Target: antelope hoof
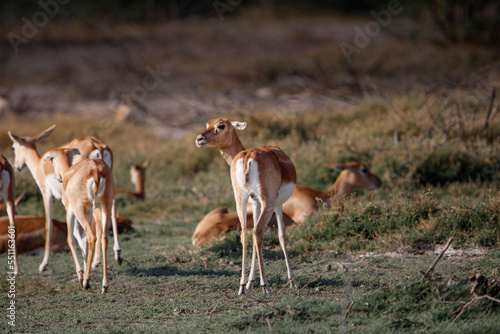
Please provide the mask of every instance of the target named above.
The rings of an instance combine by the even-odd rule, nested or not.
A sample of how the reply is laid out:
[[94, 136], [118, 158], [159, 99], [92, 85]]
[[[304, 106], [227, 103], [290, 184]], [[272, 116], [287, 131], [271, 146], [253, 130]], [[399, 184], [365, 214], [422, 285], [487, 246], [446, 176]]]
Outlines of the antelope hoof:
[[48, 265], [48, 263], [42, 263], [39, 267], [39, 272], [41, 272], [45, 271]]
[[116, 251], [115, 253], [115, 257], [116, 261], [119, 266], [122, 264], [123, 259], [120, 253], [120, 251]]
[[109, 290], [108, 286], [103, 286], [102, 289], [102, 294], [108, 293], [108, 288]]
[[290, 288], [299, 288], [299, 286], [295, 278], [292, 278], [290, 281]]
[[272, 294], [271, 290], [270, 289], [267, 285], [263, 285], [265, 286], [261, 286], [264, 290], [266, 294]]
[[256, 282], [252, 280], [253, 281], [249, 281], [246, 286], [246, 290], [250, 290], [254, 288], [254, 283]]
[[241, 284], [238, 295], [244, 295], [246, 292], [246, 285], [243, 284], [242, 286]]
[[80, 285], [83, 286], [83, 271], [79, 271], [77, 274]]
[[84, 279], [83, 281], [83, 285], [82, 283], [84, 289], [87, 290], [90, 288], [89, 279]]

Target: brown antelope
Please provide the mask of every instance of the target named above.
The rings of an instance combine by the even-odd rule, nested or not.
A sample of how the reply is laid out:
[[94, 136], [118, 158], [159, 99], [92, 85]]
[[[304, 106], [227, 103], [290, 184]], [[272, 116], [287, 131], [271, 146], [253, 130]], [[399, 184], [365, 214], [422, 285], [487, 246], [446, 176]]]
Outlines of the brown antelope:
[[132, 160], [130, 160], [130, 172], [131, 182], [135, 185], [135, 190], [131, 191], [124, 189], [116, 189], [115, 194], [120, 194], [125, 193], [137, 199], [144, 200], [146, 196], [145, 191], [146, 170], [149, 166], [151, 162], [151, 159], [147, 159], [143, 164], [137, 164]]
[[[25, 216], [15, 215], [16, 227], [17, 254], [32, 253], [44, 249], [45, 241], [45, 217]], [[67, 223], [53, 219], [53, 229], [50, 246], [50, 252], [59, 252], [69, 250], [67, 239]], [[8, 233], [9, 221], [8, 217], [0, 217], [0, 253], [5, 253], [8, 249]], [[131, 220], [126, 217], [117, 214], [118, 229], [120, 234], [133, 230]], [[96, 219], [92, 219], [92, 231], [95, 231]]]
[[9, 234], [13, 236], [12, 239], [9, 235], [8, 245], [9, 249], [8, 258], [9, 269], [16, 275], [20, 274], [17, 255], [17, 237], [15, 219], [15, 184], [14, 173], [12, 167], [6, 158], [0, 153], [0, 196], [4, 199], [9, 222]]
[[[239, 140], [236, 130], [242, 130], [246, 128], [246, 123], [231, 121], [227, 119], [213, 119], [206, 124], [206, 129], [196, 139], [196, 145], [201, 148], [208, 147], [219, 148], [222, 155], [230, 166], [231, 177], [241, 229], [242, 257], [242, 271], [239, 294], [243, 294], [253, 287], [255, 278], [255, 256], [257, 255], [260, 273], [260, 283], [267, 293], [271, 293], [265, 274], [262, 252], [263, 232], [273, 213], [276, 212], [279, 238], [284, 254], [290, 286], [294, 288], [298, 286], [293, 274], [289, 261], [286, 244], [282, 210], [282, 205], [293, 193], [296, 183], [296, 172], [293, 163], [283, 151], [276, 146], [264, 146], [246, 150]], [[248, 201], [252, 202], [254, 218], [252, 260], [248, 282], [245, 275], [247, 251], [247, 205]]]
[[119, 95], [117, 103], [115, 109], [115, 116], [113, 122], [115, 125], [119, 125], [125, 122], [132, 122], [135, 124], [139, 123], [140, 124], [145, 122], [150, 116], [148, 108], [142, 103], [136, 99], [129, 96], [123, 95]]
[[283, 212], [290, 216], [295, 222], [300, 223], [304, 222], [306, 217], [316, 212], [322, 203], [328, 206], [335, 205], [341, 206], [344, 199], [356, 189], [376, 189], [380, 187], [382, 182], [378, 177], [371, 173], [366, 165], [355, 162], [349, 162], [345, 164], [339, 163], [329, 163], [328, 166], [341, 171], [339, 176], [331, 188], [327, 190], [318, 190], [298, 185], [289, 200], [284, 203], [283, 208]]
[[[96, 138], [94, 137], [79, 137], [81, 138], [76, 138], [69, 142], [59, 147], [60, 148], [76, 148], [80, 151], [80, 155], [74, 156], [73, 163], [77, 163], [82, 160], [85, 159], [101, 158], [112, 170], [113, 166], [113, 154], [111, 148]], [[115, 258], [119, 266], [122, 262], [121, 251], [118, 236], [118, 226], [117, 215], [114, 202], [113, 200], [112, 215], [112, 223], [114, 243]], [[74, 232], [82, 250], [86, 248], [86, 239], [82, 235], [82, 231], [80, 231], [80, 225], [75, 225], [76, 229]], [[96, 268], [101, 262], [100, 245], [101, 239], [98, 239], [93, 263], [92, 267]], [[100, 220], [99, 214], [94, 219]]]
[[[208, 213], [200, 222], [197, 226], [193, 235], [192, 240], [193, 246], [204, 246], [220, 234], [222, 233], [226, 234], [233, 229], [240, 229], [241, 225], [238, 217], [237, 212], [228, 212], [227, 207], [219, 207]], [[247, 212], [247, 229], [253, 229], [253, 212]], [[287, 215], [283, 213], [283, 219], [285, 227], [293, 225], [294, 221]], [[276, 230], [277, 228], [277, 222], [275, 212], [267, 225]]]
[[[7, 208], [6, 203], [0, 203], [0, 217], [8, 216], [7, 215]], [[16, 198], [14, 202], [15, 207], [17, 207], [20, 202], [24, 199], [25, 194], [23, 193], [17, 197]]]
[[[44, 250], [45, 242], [45, 217], [21, 216], [16, 216], [15, 219], [16, 219], [17, 253], [21, 254], [34, 252], [40, 249]], [[51, 238], [50, 249], [51, 252], [57, 252], [62, 251], [68, 247], [67, 240], [67, 226], [65, 222], [61, 222], [53, 219], [53, 230]], [[0, 254], [7, 251], [8, 234], [7, 236], [8, 222], [7, 217], [0, 217]]]
[[[36, 145], [51, 134], [55, 128], [54, 125], [33, 137], [19, 137], [8, 131], [9, 136], [13, 142], [13, 147], [15, 155], [14, 169], [20, 171], [26, 164], [38, 186], [42, 195], [45, 209], [46, 223], [46, 232], [44, 257], [39, 269], [41, 271], [45, 270], [49, 262], [50, 254], [50, 244], [52, 229], [52, 210], [53, 198], [62, 199], [62, 185], [57, 181], [52, 164], [48, 161], [43, 161], [37, 151]], [[112, 169], [113, 163], [113, 156], [110, 148], [95, 138], [91, 137], [77, 138], [61, 146], [60, 148], [77, 148], [82, 154], [75, 158], [75, 163], [85, 158], [102, 158]], [[118, 264], [122, 262], [121, 253], [121, 248], [119, 244], [114, 205], [113, 206], [113, 224], [115, 257]], [[75, 230], [80, 246], [84, 248], [81, 233], [79, 229]], [[98, 253], [97, 251], [96, 258], [96, 263], [99, 263]]]
[[[76, 242], [72, 233], [68, 233], [68, 242], [75, 264], [77, 274], [80, 282], [84, 289], [89, 289], [90, 268], [96, 245], [96, 239], [101, 238], [103, 259], [103, 274], [102, 293], [108, 292], [107, 258], [106, 254], [108, 243], [107, 233], [110, 224], [114, 197], [114, 182], [111, 168], [101, 159], [87, 159], [71, 165], [72, 156], [80, 154], [78, 149], [59, 148], [48, 150], [44, 156], [44, 160], [52, 160], [56, 177], [62, 184], [62, 200], [67, 212], [68, 231], [74, 231], [75, 218], [84, 229], [88, 243], [88, 253], [84, 256], [85, 266], [85, 274], [81, 269], [76, 252]], [[93, 213], [98, 208], [102, 215], [101, 224], [96, 220], [96, 233], [92, 231], [91, 224]]]

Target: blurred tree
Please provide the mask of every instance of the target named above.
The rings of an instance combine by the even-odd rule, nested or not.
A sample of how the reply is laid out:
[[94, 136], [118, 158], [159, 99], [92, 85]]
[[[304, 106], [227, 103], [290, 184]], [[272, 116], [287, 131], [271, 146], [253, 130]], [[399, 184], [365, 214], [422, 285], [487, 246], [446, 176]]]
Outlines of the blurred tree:
[[[217, 16], [213, 0], [89, 0], [85, 1], [57, 0], [1, 0], [0, 5], [0, 23], [7, 24], [18, 24], [23, 16], [30, 20], [35, 13], [42, 11], [48, 6], [57, 7], [55, 18], [65, 18], [78, 19], [97, 16], [110, 18], [118, 21], [133, 22], [155, 21], [165, 19], [175, 19], [193, 16]], [[496, 43], [500, 42], [500, 0], [422, 0], [404, 4], [405, 8], [403, 15], [418, 17], [430, 13], [435, 23], [449, 41], [454, 42], [463, 42]], [[289, 11], [301, 13], [305, 10], [326, 12], [336, 12], [344, 14], [364, 14], [369, 15], [370, 10], [378, 10], [387, 7], [391, 1], [402, 2], [398, 0], [239, 0], [216, 0], [233, 7], [242, 6], [261, 6], [279, 11]]]
[[436, 25], [442, 32], [445, 38], [451, 42], [455, 43], [460, 42], [470, 42], [492, 44], [496, 44], [500, 42], [500, 0], [424, 0], [414, 4], [419, 16], [428, 11]]
[[[96, 16], [102, 16], [128, 22], [139, 22], [151, 20], [170, 18], [183, 18], [191, 16], [217, 16], [213, 0], [89, 0], [85, 1], [57, 0], [1, 0], [0, 5], [0, 22], [10, 24], [17, 22], [24, 16], [30, 19], [33, 14], [43, 9], [41, 4], [56, 4], [59, 9], [55, 18], [82, 18]], [[216, 1], [235, 7], [242, 6], [261, 6], [277, 10], [296, 11], [301, 11], [305, 9], [313, 11], [339, 11], [343, 13], [367, 13], [371, 10], [386, 6], [387, 0], [360, 0], [356, 1], [344, 0], [221, 0]]]

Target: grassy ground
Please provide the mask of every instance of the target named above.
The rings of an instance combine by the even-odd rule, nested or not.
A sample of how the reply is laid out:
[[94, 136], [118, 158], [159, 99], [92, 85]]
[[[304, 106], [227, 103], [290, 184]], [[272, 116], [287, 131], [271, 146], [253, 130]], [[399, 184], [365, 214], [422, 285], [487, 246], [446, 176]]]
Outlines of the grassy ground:
[[[134, 221], [136, 232], [121, 236], [125, 263], [120, 267], [110, 264], [110, 295], [100, 295], [101, 270], [92, 271], [92, 289], [83, 292], [77, 283], [71, 258], [67, 253], [53, 255], [48, 272], [37, 273], [41, 257], [20, 256], [23, 274], [16, 282], [16, 331], [86, 332], [91, 331], [155, 332], [214, 331], [280, 332], [383, 331], [405, 330], [415, 332], [498, 331], [499, 307], [490, 301], [479, 301], [469, 307], [457, 321], [452, 321], [464, 303], [470, 299], [468, 277], [475, 273], [498, 279], [492, 271], [498, 267], [499, 216], [498, 177], [499, 162], [498, 137], [490, 144], [488, 130], [475, 140], [457, 137], [437, 144], [428, 138], [416, 143], [415, 137], [421, 135], [416, 124], [409, 133], [401, 132], [402, 142], [394, 144], [392, 134], [399, 122], [376, 99], [349, 109], [334, 109], [331, 114], [283, 115], [267, 118], [264, 113], [240, 114], [231, 117], [249, 121], [248, 131], [240, 136], [248, 147], [262, 141], [275, 142], [291, 155], [297, 165], [300, 183], [325, 188], [333, 182], [337, 173], [324, 166], [327, 161], [361, 160], [368, 163], [384, 182], [383, 188], [374, 192], [360, 192], [347, 203], [345, 211], [323, 210], [302, 225], [289, 228], [288, 233], [293, 266], [301, 288], [293, 291], [287, 288], [284, 262], [276, 234], [266, 233], [265, 259], [273, 295], [267, 296], [259, 289], [244, 297], [237, 297], [241, 258], [239, 235], [234, 232], [203, 250], [192, 248], [190, 237], [197, 223], [205, 213], [217, 206], [234, 204], [227, 167], [216, 151], [195, 149], [194, 142], [195, 133], [180, 141], [165, 141], [160, 145], [143, 129], [130, 125], [98, 134], [115, 149], [116, 163], [115, 177], [120, 187], [129, 187], [127, 159], [131, 156], [139, 160], [148, 154], [154, 159], [149, 171], [146, 202], [137, 202], [123, 196], [118, 198], [119, 211]], [[26, 120], [13, 119], [1, 125], [1, 132], [11, 131], [20, 135], [33, 134], [56, 122], [58, 129], [40, 146], [40, 151], [78, 135], [80, 130], [74, 124], [87, 124], [88, 128], [98, 128], [94, 121], [61, 114], [26, 127]], [[462, 252], [441, 260], [436, 272], [446, 278], [455, 277], [453, 285], [440, 292], [425, 281], [415, 285], [435, 256], [435, 245], [444, 243], [450, 235], [456, 239], [454, 246]], [[29, 172], [18, 173], [17, 190], [27, 192], [27, 201], [19, 208], [18, 213], [44, 215], [40, 199]], [[422, 170], [433, 169], [443, 174], [434, 186]], [[375, 116], [385, 125], [364, 130]], [[62, 205], [56, 205], [56, 216], [65, 217]], [[7, 152], [8, 139], [3, 138], [2, 151]], [[6, 280], [1, 281], [2, 289], [7, 290]], [[12, 330], [4, 321], [2, 330]], [[341, 119], [343, 127], [334, 127]]]
[[[330, 27], [328, 17], [321, 17], [310, 27], [312, 19], [266, 21], [252, 36], [251, 16], [225, 25], [207, 31], [216, 47], [208, 54], [190, 46], [210, 24], [202, 21], [188, 26], [174, 23], [164, 33], [161, 26], [142, 31], [117, 27], [120, 40], [140, 36], [133, 43], [147, 43], [148, 49], [134, 48], [128, 66], [137, 69], [136, 81], [115, 74], [119, 69], [102, 65], [109, 72], [102, 72], [98, 66], [83, 77], [71, 65], [91, 66], [91, 62], [67, 63], [69, 71], [53, 71], [53, 85], [70, 86], [72, 78], [85, 78], [65, 94], [42, 95], [43, 113], [34, 108], [23, 116], [3, 116], [0, 125], [0, 152], [12, 158], [7, 130], [20, 136], [33, 135], [57, 123], [57, 129], [38, 147], [40, 152], [81, 135], [96, 135], [115, 150], [114, 176], [118, 187], [131, 189], [128, 173], [128, 158], [139, 162], [151, 156], [144, 203], [122, 196], [116, 198], [120, 213], [133, 219], [135, 232], [120, 236], [125, 259], [122, 267], [110, 262], [110, 294], [100, 295], [101, 269], [92, 271], [91, 288], [84, 292], [78, 285], [70, 254], [53, 254], [48, 272], [38, 273], [39, 256], [19, 256], [23, 275], [16, 280], [16, 328], [0, 321], [1, 331], [26, 332], [253, 332], [298, 333], [365, 332], [480, 333], [500, 331], [500, 304], [482, 298], [460, 311], [471, 298], [468, 277], [479, 272], [491, 281], [486, 293], [498, 299], [498, 281], [500, 226], [500, 145], [498, 116], [484, 127], [492, 89], [498, 71], [495, 50], [469, 46], [443, 46], [420, 37], [380, 36], [347, 71], [336, 42], [347, 23], [339, 18]], [[228, 167], [217, 151], [196, 149], [193, 141], [208, 119], [223, 116], [249, 123], [240, 138], [247, 148], [267, 143], [278, 144], [292, 159], [297, 167], [299, 184], [325, 189], [331, 186], [338, 174], [325, 164], [355, 160], [368, 164], [385, 184], [378, 191], [359, 191], [347, 201], [344, 211], [324, 209], [303, 224], [289, 228], [287, 234], [293, 268], [301, 289], [288, 290], [284, 262], [276, 234], [266, 231], [264, 256], [273, 295], [268, 296], [258, 289], [245, 296], [237, 296], [240, 275], [241, 251], [238, 233], [233, 232], [202, 250], [191, 246], [191, 235], [204, 214], [221, 205], [235, 208]], [[195, 92], [199, 101], [194, 107], [152, 111], [170, 127], [181, 127], [186, 136], [157, 137], [151, 129], [128, 123], [112, 125], [112, 113], [70, 113], [65, 100], [103, 97], [119, 82], [128, 91], [142, 79], [145, 64], [162, 64], [161, 60], [173, 66], [170, 78], [147, 98], [179, 99], [191, 107], [184, 91]], [[19, 214], [44, 215], [39, 192], [28, 170], [16, 174], [16, 191], [26, 193], [26, 200], [18, 209]], [[44, 87], [44, 76], [21, 66], [24, 70], [3, 69], [11, 83], [32, 87], [28, 72]], [[448, 237], [454, 237], [453, 249], [438, 263], [432, 280], [422, 280], [421, 271], [427, 269]], [[181, 63], [168, 57], [164, 44], [140, 37], [147, 33], [170, 42], [182, 31], [182, 41], [165, 45], [174, 49], [173, 58], [188, 54]], [[256, 38], [247, 44], [248, 58], [235, 57], [241, 36]], [[272, 98], [258, 100], [253, 93], [263, 87], [272, 89]], [[233, 87], [218, 106], [210, 92], [224, 91], [229, 86]], [[63, 219], [65, 210], [59, 202], [55, 206], [56, 218]], [[51, 100], [58, 101], [58, 112], [46, 107]], [[93, 85], [97, 74], [107, 77], [100, 81], [103, 86]], [[41, 34], [42, 44], [52, 30], [48, 27]], [[79, 48], [78, 36], [73, 36], [70, 47]], [[296, 74], [304, 80], [298, 85], [290, 84]], [[24, 52], [12, 64], [34, 55]], [[4, 278], [0, 282], [3, 292], [10, 287]], [[97, 44], [76, 53], [94, 52]], [[190, 85], [177, 83], [182, 79], [191, 78]], [[218, 59], [228, 66], [212, 66]], [[161, 118], [163, 111], [174, 119]], [[389, 28], [397, 32], [399, 22]], [[338, 32], [327, 36], [328, 28]], [[109, 57], [117, 67], [117, 57]], [[7, 259], [0, 266], [5, 272]], [[112, 246], [107, 257], [112, 260]]]

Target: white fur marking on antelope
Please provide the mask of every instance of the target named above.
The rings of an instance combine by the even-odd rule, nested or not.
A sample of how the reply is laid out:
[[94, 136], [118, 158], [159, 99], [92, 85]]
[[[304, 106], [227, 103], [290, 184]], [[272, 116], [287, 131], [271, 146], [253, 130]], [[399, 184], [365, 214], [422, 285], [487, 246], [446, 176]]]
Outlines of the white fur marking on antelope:
[[111, 154], [108, 150], [104, 150], [103, 156], [104, 155], [103, 159], [106, 164], [111, 168], [112, 168], [112, 161]]
[[253, 195], [254, 197], [253, 199], [259, 201], [260, 203], [261, 193], [259, 175], [258, 166], [257, 162], [253, 159], [248, 159], [246, 173], [244, 173], [243, 164], [243, 159], [239, 159], [236, 164], [236, 175], [239, 187], [241, 192], [242, 198], [248, 198]]
[[100, 180], [99, 188], [97, 192], [96, 198], [99, 199], [103, 194], [105, 190], [106, 186], [105, 184], [106, 180], [104, 177], [101, 177]]
[[62, 196], [62, 184], [57, 178], [55, 174], [49, 174], [51, 175], [47, 175], [45, 181], [45, 185], [46, 189], [50, 189], [52, 196], [58, 200], [61, 200]]
[[95, 186], [95, 182], [93, 178], [91, 178], [87, 180], [87, 188], [89, 199], [93, 202], [95, 199], [95, 190], [94, 192]]
[[95, 159], [97, 158], [102, 159], [101, 152], [97, 149], [96, 149], [89, 154], [89, 159]]
[[290, 198], [294, 191], [296, 187], [296, 183], [287, 183], [289, 184], [282, 185], [279, 190], [278, 195], [278, 197], [276, 201], [276, 206], [283, 204], [287, 200]]

